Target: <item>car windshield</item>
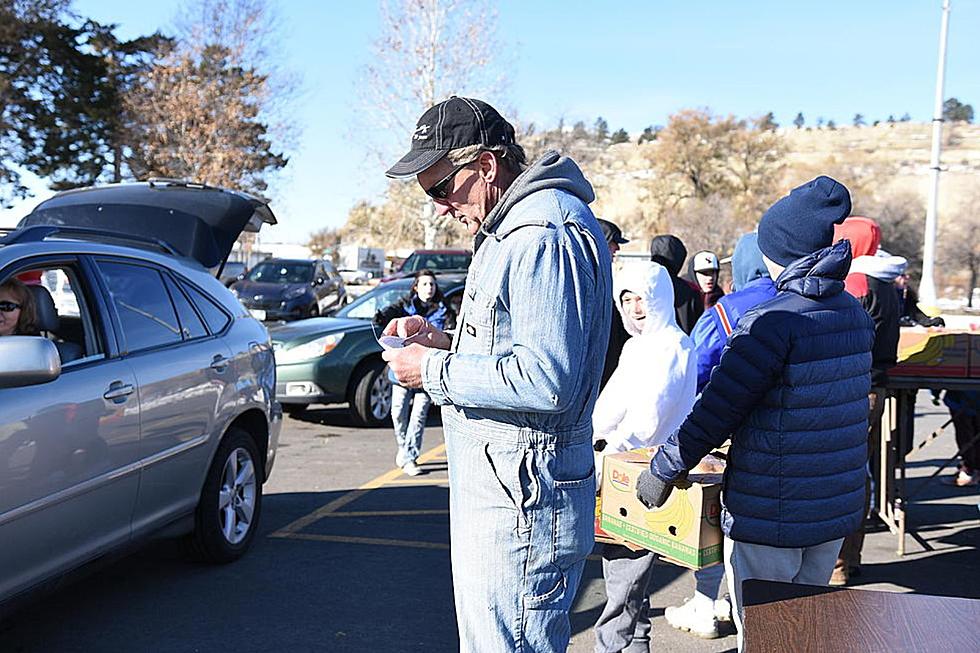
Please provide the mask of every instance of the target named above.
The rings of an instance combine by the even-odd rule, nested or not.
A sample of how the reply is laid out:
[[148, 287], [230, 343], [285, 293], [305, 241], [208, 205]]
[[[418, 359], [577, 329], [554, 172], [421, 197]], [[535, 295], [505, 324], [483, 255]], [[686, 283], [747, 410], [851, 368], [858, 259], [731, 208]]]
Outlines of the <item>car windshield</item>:
[[336, 313], [335, 317], [354, 319], [364, 319], [369, 320], [374, 318], [375, 313], [379, 310], [389, 307], [408, 293], [411, 287], [411, 282], [405, 283], [394, 282], [382, 285], [366, 293]]
[[409, 256], [405, 261], [400, 271], [404, 273], [413, 273], [423, 269], [437, 270], [468, 269], [472, 257], [469, 253], [422, 253], [416, 252]]
[[222, 273], [226, 276], [237, 276], [242, 273], [246, 269], [244, 263], [238, 262], [227, 262]]
[[245, 278], [250, 281], [268, 283], [288, 284], [293, 283], [311, 283], [313, 276], [313, 264], [298, 262], [283, 262], [262, 262], [250, 271]]

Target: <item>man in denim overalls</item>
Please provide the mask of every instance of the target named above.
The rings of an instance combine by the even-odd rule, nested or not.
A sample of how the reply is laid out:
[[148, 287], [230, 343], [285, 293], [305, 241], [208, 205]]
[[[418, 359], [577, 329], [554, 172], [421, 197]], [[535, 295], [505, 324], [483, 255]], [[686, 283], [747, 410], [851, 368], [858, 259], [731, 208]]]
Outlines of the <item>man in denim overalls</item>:
[[602, 231], [587, 205], [595, 198], [592, 188], [574, 161], [551, 151], [529, 165], [509, 123], [485, 102], [454, 96], [426, 111], [418, 121], [410, 152], [386, 173], [393, 178], [415, 177], [435, 203], [437, 214], [456, 217], [475, 238], [474, 253], [455, 335], [451, 338], [415, 315], [390, 323], [385, 333], [409, 338], [410, 345], [383, 354], [402, 385], [423, 388], [442, 409], [449, 463], [452, 561], [457, 619], [462, 651], [565, 651], [570, 637], [569, 613], [593, 539], [595, 488], [590, 420], [601, 378], [611, 316], [611, 259]]

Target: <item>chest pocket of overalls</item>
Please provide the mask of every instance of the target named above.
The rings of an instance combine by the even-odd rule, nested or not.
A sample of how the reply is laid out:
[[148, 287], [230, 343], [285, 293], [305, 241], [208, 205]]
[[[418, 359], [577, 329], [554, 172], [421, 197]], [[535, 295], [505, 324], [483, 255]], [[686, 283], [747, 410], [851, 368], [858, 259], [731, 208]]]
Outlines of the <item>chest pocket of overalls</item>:
[[466, 289], [466, 294], [461, 317], [457, 326], [457, 338], [456, 349], [457, 353], [489, 355], [493, 353], [496, 311], [496, 297], [485, 292], [479, 288]]

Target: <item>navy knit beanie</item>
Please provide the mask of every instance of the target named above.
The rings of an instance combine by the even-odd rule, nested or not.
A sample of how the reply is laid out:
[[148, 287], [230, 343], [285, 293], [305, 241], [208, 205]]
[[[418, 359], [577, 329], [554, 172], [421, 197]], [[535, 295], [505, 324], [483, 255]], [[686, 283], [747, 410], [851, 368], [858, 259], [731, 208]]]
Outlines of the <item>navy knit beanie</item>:
[[764, 255], [779, 265], [786, 266], [796, 260], [832, 244], [834, 235], [834, 225], [842, 222], [850, 213], [851, 207], [850, 194], [846, 187], [830, 177], [821, 176], [794, 189], [770, 207], [761, 218], [758, 229], [758, 245]]

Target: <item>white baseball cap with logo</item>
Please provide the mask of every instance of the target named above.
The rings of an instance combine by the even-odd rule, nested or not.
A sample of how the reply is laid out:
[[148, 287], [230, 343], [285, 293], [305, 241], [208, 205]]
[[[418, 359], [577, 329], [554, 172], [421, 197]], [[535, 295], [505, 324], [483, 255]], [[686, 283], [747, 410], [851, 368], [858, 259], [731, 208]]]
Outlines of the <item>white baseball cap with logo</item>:
[[718, 271], [720, 268], [718, 257], [711, 251], [700, 251], [695, 254], [693, 258], [693, 268], [695, 272], [709, 272]]

